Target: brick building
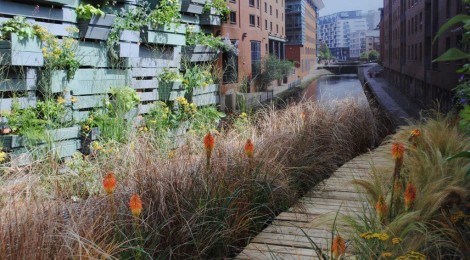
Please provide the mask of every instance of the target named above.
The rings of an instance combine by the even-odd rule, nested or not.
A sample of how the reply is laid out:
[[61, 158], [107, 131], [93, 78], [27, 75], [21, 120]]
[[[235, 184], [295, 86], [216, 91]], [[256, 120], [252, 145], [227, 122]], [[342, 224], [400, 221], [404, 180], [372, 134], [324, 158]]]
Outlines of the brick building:
[[223, 85], [220, 92], [225, 93], [228, 89], [237, 88], [241, 83], [245, 79], [251, 80], [256, 77], [259, 66], [257, 65], [266, 54], [277, 55], [280, 59], [284, 59], [285, 55], [285, 44], [286, 40], [285, 27], [285, 0], [228, 0], [227, 2], [229, 7], [232, 11], [228, 20], [222, 24], [218, 32], [221, 36], [226, 37], [238, 46], [238, 55], [228, 53], [224, 53], [220, 62], [224, 72]]
[[297, 76], [301, 78], [308, 74], [314, 68], [317, 61], [317, 25], [318, 11], [324, 7], [322, 0], [286, 0], [286, 28], [287, 32], [286, 55], [286, 59], [290, 60], [295, 62], [297, 68]]
[[452, 62], [439, 62], [433, 63], [432, 60], [438, 57], [451, 47], [458, 46], [462, 36], [460, 30], [450, 30], [443, 35], [433, 44], [433, 39], [442, 25], [455, 15], [463, 12], [463, 5], [461, 0], [384, 0], [383, 18], [382, 22], [383, 38], [382, 59], [386, 77], [404, 93], [424, 107], [432, 107], [436, 100], [440, 100], [441, 108], [446, 109], [450, 108], [452, 96], [451, 90], [455, 87], [458, 82], [457, 69], [462, 65], [462, 61]]

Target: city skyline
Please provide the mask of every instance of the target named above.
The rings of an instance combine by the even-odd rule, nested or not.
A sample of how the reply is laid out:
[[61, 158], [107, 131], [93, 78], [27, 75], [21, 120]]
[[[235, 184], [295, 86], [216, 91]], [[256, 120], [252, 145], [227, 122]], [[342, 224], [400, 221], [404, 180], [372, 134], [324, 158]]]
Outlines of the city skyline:
[[362, 10], [366, 11], [371, 10], [376, 10], [383, 7], [383, 1], [379, 0], [360, 0], [361, 3], [359, 5], [358, 1], [344, 0], [323, 0], [325, 7], [320, 10], [320, 16], [330, 15], [331, 14], [344, 11]]

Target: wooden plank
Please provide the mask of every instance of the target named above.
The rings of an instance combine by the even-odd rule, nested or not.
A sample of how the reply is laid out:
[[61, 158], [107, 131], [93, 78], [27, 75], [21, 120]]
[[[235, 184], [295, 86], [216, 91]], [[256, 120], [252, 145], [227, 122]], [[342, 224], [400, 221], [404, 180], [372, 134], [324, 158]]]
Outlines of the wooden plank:
[[222, 22], [221, 19], [221, 17], [217, 15], [207, 14], [202, 14], [200, 18], [200, 23], [201, 25], [205, 25], [220, 26]]
[[138, 43], [126, 42], [120, 42], [119, 45], [119, 57], [128, 58], [135, 58], [139, 57], [139, 45]]
[[[36, 97], [31, 97], [22, 97], [16, 98], [18, 101], [21, 107], [24, 108], [34, 106], [36, 105], [36, 101], [37, 101]], [[5, 111], [11, 111], [11, 107], [13, 103], [14, 99], [15, 98], [2, 98], [4, 99], [0, 99], [0, 110]]]
[[126, 66], [132, 68], [165, 68], [170, 67], [175, 68], [179, 68], [181, 59], [181, 46], [177, 46], [173, 47], [155, 48], [152, 49], [144, 47], [140, 47], [139, 56], [137, 57], [133, 57], [127, 58], [126, 62]]
[[192, 102], [196, 104], [198, 106], [205, 106], [209, 105], [218, 104], [219, 102], [219, 95], [216, 93], [208, 93], [210, 94], [206, 94], [192, 97]]
[[186, 44], [186, 36], [182, 34], [178, 34], [165, 32], [152, 31], [148, 31], [143, 33], [143, 37], [142, 38], [144, 42], [149, 43], [165, 45], [180, 46], [182, 46]]
[[264, 252], [257, 250], [253, 250], [247, 249], [238, 255], [235, 259], [264, 260], [268, 259], [283, 260], [313, 260], [318, 259], [320, 258], [309, 256], [295, 255], [289, 254], [291, 253], [269, 252]]
[[268, 245], [256, 243], [250, 243], [246, 248], [246, 249], [261, 252], [272, 252], [289, 254], [295, 257], [299, 256], [314, 257], [316, 256], [316, 251], [310, 248], [292, 247], [288, 246]]
[[104, 105], [104, 101], [107, 96], [108, 95], [94, 95], [90, 96], [80, 96], [77, 101], [78, 102], [73, 103], [73, 109], [76, 110], [90, 108], [97, 107], [101, 107]]
[[183, 0], [182, 3], [181, 8], [181, 12], [191, 13], [196, 14], [202, 14], [203, 12], [203, 6], [201, 5], [191, 3], [190, 0]]
[[66, 8], [55, 8], [43, 6], [37, 9], [35, 5], [20, 3], [11, 2], [3, 0], [0, 0], [0, 14], [15, 16], [19, 15], [27, 17], [45, 19], [58, 21], [62, 21], [74, 23], [76, 22], [76, 14], [74, 9]]
[[216, 92], [219, 90], [219, 85], [215, 84], [211, 84], [205, 87], [194, 88], [193, 91], [193, 96], [195, 96], [209, 93]]
[[99, 67], [112, 67], [112, 65], [108, 58], [106, 44], [103, 42], [98, 43], [94, 42], [85, 42], [79, 41], [76, 53], [77, 57], [79, 57], [79, 61], [81, 66]]
[[182, 14], [181, 17], [181, 22], [191, 24], [199, 24], [199, 16], [187, 14]]
[[154, 89], [158, 88], [159, 83], [157, 79], [141, 80], [136, 79], [132, 79], [131, 82], [132, 89], [133, 88], [137, 90], [142, 89]]
[[138, 92], [139, 97], [140, 95], [140, 100], [141, 102], [152, 101], [157, 101], [158, 99], [158, 92], [156, 89], [151, 92]]

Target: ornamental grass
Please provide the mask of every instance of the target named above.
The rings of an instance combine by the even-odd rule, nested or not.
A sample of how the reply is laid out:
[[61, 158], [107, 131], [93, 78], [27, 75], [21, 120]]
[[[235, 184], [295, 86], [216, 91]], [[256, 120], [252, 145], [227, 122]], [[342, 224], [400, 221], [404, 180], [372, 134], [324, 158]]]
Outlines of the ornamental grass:
[[[470, 163], [462, 159], [449, 161], [447, 158], [462, 151], [470, 150], [470, 137], [458, 129], [457, 123], [451, 115], [445, 116], [436, 112], [432, 117], [424, 119], [415, 125], [401, 128], [391, 141], [392, 152], [385, 158], [396, 162], [395, 168], [376, 165], [370, 180], [358, 180], [354, 183], [364, 192], [369, 202], [358, 215], [346, 217], [346, 221], [354, 230], [351, 236], [353, 252], [360, 259], [382, 259], [386, 256], [395, 259], [466, 259], [470, 251], [470, 214], [469, 196], [470, 181], [464, 177]], [[393, 239], [380, 241], [372, 239], [363, 234], [386, 234]], [[384, 218], [385, 204], [389, 205], [388, 215]]]
[[[169, 153], [161, 147], [151, 132], [140, 132], [126, 144], [108, 144], [92, 158], [77, 157], [65, 167], [36, 164], [23, 169], [9, 169], [9, 173], [2, 177], [0, 220], [0, 259], [135, 259], [219, 259], [236, 255], [255, 235], [279, 213], [287, 209], [306, 191], [319, 181], [330, 175], [342, 164], [359, 154], [368, 150], [377, 140], [375, 121], [369, 108], [351, 101], [343, 101], [338, 106], [328, 107], [311, 102], [293, 104], [282, 110], [266, 109], [249, 118], [237, 118], [231, 127], [212, 131], [217, 140], [197, 136], [187, 140], [183, 146]], [[338, 256], [344, 252], [344, 240], [337, 243]], [[112, 190], [113, 206], [110, 211], [108, 195]], [[119, 186], [108, 175], [112, 171]], [[300, 119], [301, 112], [309, 116]]]

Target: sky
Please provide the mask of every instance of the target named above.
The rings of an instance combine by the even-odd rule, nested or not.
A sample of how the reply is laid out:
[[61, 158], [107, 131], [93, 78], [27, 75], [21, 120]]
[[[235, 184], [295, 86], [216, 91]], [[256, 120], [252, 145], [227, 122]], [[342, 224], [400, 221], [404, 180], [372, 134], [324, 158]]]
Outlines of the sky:
[[321, 16], [332, 14], [338, 12], [344, 11], [363, 10], [376, 10], [379, 8], [383, 7], [383, 0], [323, 0], [325, 7], [319, 11]]

